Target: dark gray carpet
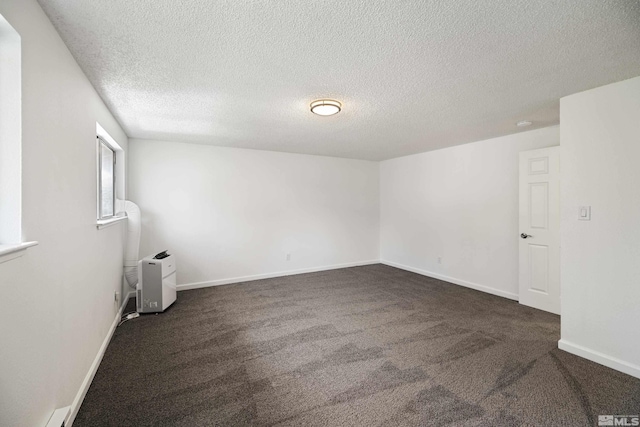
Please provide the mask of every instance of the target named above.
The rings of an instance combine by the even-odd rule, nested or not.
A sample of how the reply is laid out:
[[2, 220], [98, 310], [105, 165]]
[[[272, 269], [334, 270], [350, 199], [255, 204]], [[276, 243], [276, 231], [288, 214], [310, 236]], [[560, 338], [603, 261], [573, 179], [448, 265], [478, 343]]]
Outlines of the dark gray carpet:
[[76, 419], [75, 426], [209, 426], [213, 425], [406, 426], [596, 426], [599, 414], [640, 414], [640, 380], [558, 350], [559, 317], [520, 305], [512, 301], [382, 265], [372, 265], [181, 292], [175, 305], [162, 315], [147, 315], [123, 324], [117, 330]]

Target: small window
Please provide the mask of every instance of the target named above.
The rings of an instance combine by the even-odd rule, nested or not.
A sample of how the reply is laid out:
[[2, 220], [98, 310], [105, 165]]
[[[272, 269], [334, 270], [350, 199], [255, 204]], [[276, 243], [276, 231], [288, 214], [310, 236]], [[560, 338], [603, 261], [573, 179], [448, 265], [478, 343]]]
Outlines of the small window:
[[96, 154], [97, 195], [96, 199], [97, 211], [96, 215], [97, 219], [97, 228], [102, 229], [127, 218], [123, 210], [123, 205], [122, 201], [125, 200], [125, 152], [118, 142], [98, 123], [96, 123]]
[[21, 74], [21, 40], [19, 35], [4, 17], [0, 14], [0, 246], [19, 244], [23, 242], [22, 225], [22, 120], [21, 89], [22, 85]]
[[116, 156], [115, 150], [105, 141], [98, 136], [98, 155], [99, 159], [98, 176], [98, 220], [113, 218], [115, 215], [115, 203], [116, 199], [115, 190], [116, 187], [115, 182], [116, 176], [115, 172]]

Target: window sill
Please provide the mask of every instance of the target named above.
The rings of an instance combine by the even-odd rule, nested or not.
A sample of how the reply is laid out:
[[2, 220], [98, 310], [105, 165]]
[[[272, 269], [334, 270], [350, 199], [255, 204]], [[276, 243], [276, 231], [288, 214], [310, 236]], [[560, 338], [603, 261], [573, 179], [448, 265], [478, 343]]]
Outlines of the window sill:
[[23, 255], [27, 248], [38, 245], [38, 241], [33, 241], [29, 242], [19, 243], [16, 244], [0, 245], [0, 264], [20, 257]]
[[111, 226], [117, 223], [127, 219], [127, 218], [126, 214], [125, 216], [117, 217], [104, 220], [98, 220], [96, 224], [98, 230]]

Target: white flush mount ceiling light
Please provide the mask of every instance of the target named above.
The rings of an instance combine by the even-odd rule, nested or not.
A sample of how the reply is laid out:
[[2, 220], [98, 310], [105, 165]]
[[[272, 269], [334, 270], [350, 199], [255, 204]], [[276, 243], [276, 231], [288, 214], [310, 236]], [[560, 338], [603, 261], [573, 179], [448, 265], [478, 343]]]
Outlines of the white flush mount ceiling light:
[[315, 114], [323, 116], [329, 116], [334, 115], [340, 112], [342, 105], [339, 101], [328, 99], [322, 99], [314, 101], [310, 104], [310, 110]]
[[532, 123], [531, 121], [523, 120], [522, 121], [518, 121], [516, 124], [517, 127], [527, 127], [531, 125], [532, 125]]

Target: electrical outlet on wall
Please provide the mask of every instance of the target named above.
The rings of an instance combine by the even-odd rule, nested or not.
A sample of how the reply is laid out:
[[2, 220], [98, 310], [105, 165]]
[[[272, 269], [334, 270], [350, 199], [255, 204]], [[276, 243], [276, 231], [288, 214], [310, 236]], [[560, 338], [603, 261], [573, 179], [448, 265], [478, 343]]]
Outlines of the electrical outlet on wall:
[[291, 260], [291, 255], [292, 254], [288, 253], [286, 255], [286, 260], [289, 261]]
[[120, 303], [120, 292], [116, 291], [115, 290], [114, 296], [114, 300], [116, 303]]

